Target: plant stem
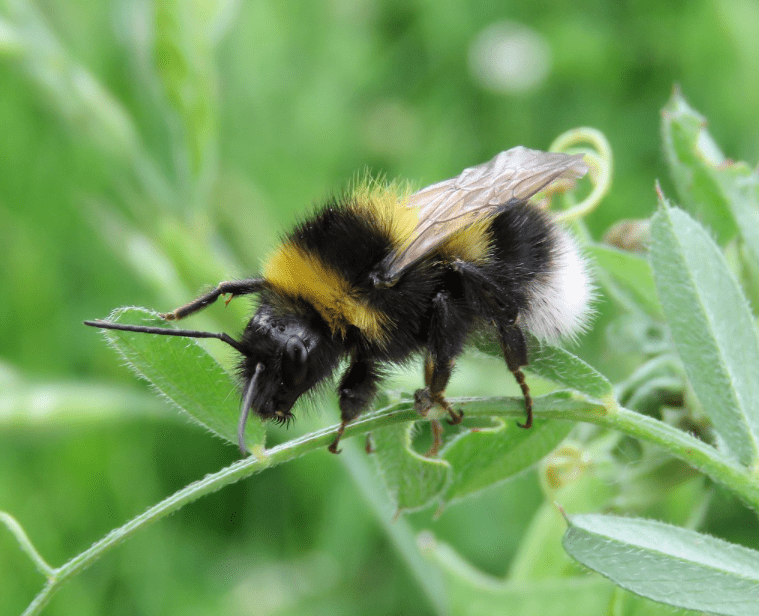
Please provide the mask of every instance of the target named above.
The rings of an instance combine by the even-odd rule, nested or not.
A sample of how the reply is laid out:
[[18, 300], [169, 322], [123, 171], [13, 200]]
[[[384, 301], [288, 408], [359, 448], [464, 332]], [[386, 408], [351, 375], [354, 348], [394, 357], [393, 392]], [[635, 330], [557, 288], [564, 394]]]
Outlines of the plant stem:
[[[583, 400], [579, 395], [561, 392], [540, 398], [540, 408], [535, 417], [579, 421], [597, 424], [661, 446], [670, 454], [680, 459], [736, 493], [749, 507], [759, 512], [759, 486], [750, 470], [724, 455], [714, 447], [675, 427], [650, 417], [621, 407], [594, 405], [586, 400], [584, 409], [568, 403]], [[479, 400], [457, 400], [457, 406], [463, 408], [469, 416], [520, 416], [519, 399], [490, 398]], [[517, 412], [504, 409], [503, 404], [517, 401]], [[565, 396], [564, 400], [557, 400], [557, 396]]]
[[33, 562], [40, 573], [50, 578], [54, 573], [54, 569], [49, 565], [39, 553], [29, 539], [24, 530], [14, 517], [5, 512], [0, 511], [0, 520], [16, 538], [23, 552], [25, 552]]
[[[536, 418], [589, 422], [619, 431], [662, 446], [666, 450], [732, 490], [753, 509], [759, 511], [759, 486], [753, 480], [748, 470], [729, 460], [713, 447], [669, 425], [641, 414], [614, 406], [606, 407], [596, 401], [568, 392], [556, 392], [533, 400]], [[47, 584], [26, 610], [25, 616], [38, 614], [64, 582], [83, 570], [138, 531], [202, 497], [271, 466], [294, 459], [312, 451], [325, 448], [333, 439], [337, 425], [293, 440], [238, 461], [185, 487], [108, 534], [88, 549], [52, 571]], [[347, 426], [343, 438], [348, 438], [399, 423], [420, 420], [411, 401], [403, 401], [385, 409], [368, 414]], [[522, 417], [524, 410], [522, 398], [451, 399], [458, 408], [463, 409], [468, 417]]]

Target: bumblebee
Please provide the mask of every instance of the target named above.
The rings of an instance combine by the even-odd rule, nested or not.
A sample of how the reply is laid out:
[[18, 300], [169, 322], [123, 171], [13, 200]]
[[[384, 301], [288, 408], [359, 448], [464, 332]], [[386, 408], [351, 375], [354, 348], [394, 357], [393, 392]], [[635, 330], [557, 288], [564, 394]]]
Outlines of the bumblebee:
[[[201, 297], [161, 317], [168, 321], [178, 321], [214, 303], [221, 296], [259, 295], [258, 308], [238, 339], [216, 333], [88, 321], [86, 325], [151, 334], [220, 339], [238, 351], [242, 402], [238, 431], [239, 447], [245, 455], [244, 429], [251, 410], [263, 419], [289, 424], [295, 400], [331, 376], [343, 358], [349, 359], [338, 386], [341, 423], [328, 451], [339, 454], [338, 444], [346, 426], [371, 405], [386, 367], [424, 353], [424, 387], [415, 393], [415, 407], [423, 416], [437, 403], [450, 415], [449, 423], [459, 423], [464, 415], [450, 407], [444, 396], [456, 360], [473, 331], [486, 327], [499, 341], [507, 367], [521, 387], [525, 403], [524, 429], [532, 425], [532, 400], [521, 368], [528, 363], [525, 329], [543, 340], [578, 334], [587, 322], [592, 291], [587, 265], [572, 238], [542, 209], [528, 202], [538, 192], [558, 186], [557, 180], [579, 178], [588, 171], [581, 156], [531, 150], [520, 146], [498, 154], [494, 159], [414, 193], [395, 183], [364, 182], [348, 194], [331, 199], [296, 227], [269, 256], [259, 277], [222, 283]], [[442, 426], [433, 420], [433, 455], [440, 444]]]

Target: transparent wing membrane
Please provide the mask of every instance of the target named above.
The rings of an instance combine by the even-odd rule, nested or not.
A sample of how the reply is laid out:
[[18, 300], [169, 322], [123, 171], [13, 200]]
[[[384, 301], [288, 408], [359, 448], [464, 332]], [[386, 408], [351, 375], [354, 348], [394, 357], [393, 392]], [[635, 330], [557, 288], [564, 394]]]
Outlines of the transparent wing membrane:
[[523, 202], [559, 179], [578, 179], [588, 171], [581, 154], [573, 155], [545, 152], [518, 146], [499, 154], [487, 163], [465, 169], [459, 176], [429, 186], [411, 195], [406, 205], [419, 209], [419, 222], [405, 247], [384, 262], [377, 278], [389, 286], [395, 283], [405, 270], [431, 252], [453, 234], [461, 229], [497, 214], [514, 203]]

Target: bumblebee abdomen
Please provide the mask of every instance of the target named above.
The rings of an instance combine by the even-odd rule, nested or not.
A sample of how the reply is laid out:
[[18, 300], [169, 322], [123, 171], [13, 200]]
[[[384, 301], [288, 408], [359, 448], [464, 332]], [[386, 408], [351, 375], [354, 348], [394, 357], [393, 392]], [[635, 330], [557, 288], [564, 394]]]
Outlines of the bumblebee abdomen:
[[503, 293], [519, 306], [520, 318], [527, 328], [540, 338], [553, 339], [563, 336], [573, 336], [583, 329], [591, 313], [590, 304], [594, 293], [587, 266], [573, 238], [553, 221], [548, 213], [524, 202], [508, 208], [492, 219], [489, 229], [492, 239], [492, 252], [487, 269], [498, 281]]
[[450, 236], [435, 251], [444, 261], [453, 261], [458, 259], [475, 264], [486, 262], [491, 257], [492, 249], [492, 235], [490, 231], [491, 221], [486, 219], [464, 227]]

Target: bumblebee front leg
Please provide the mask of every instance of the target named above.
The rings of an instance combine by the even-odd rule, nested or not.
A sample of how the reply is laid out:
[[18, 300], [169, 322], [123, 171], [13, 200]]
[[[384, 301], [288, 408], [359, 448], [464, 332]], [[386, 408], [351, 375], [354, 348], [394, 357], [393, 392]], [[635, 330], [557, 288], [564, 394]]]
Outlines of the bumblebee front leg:
[[266, 288], [266, 280], [262, 278], [257, 279], [252, 279], [222, 282], [213, 290], [185, 305], [170, 312], [160, 314], [161, 318], [171, 321], [182, 319], [202, 309], [215, 302], [219, 296], [229, 294], [231, 298], [238, 296], [260, 292]]
[[532, 401], [529, 391], [529, 388], [525, 381], [525, 377], [520, 368], [528, 363], [526, 342], [523, 333], [516, 324], [508, 326], [498, 326], [498, 330], [501, 347], [508, 368], [514, 376], [522, 391], [525, 402], [526, 419], [524, 424], [517, 423], [518, 426], [527, 429], [531, 427], [533, 422]]
[[342, 378], [338, 390], [341, 413], [341, 423], [338, 429], [334, 440], [328, 449], [331, 453], [337, 454], [341, 452], [337, 447], [347, 424], [354, 420], [368, 407], [375, 396], [381, 375], [375, 362], [366, 359], [356, 358]]

